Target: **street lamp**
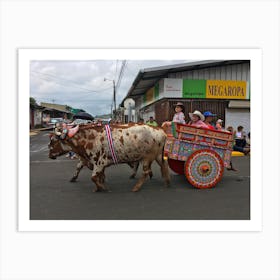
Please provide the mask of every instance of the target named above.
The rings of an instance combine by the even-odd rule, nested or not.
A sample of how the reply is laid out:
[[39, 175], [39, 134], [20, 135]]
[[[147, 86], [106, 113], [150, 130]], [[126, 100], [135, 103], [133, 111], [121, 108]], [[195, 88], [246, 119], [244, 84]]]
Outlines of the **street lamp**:
[[116, 115], [116, 95], [115, 84], [115, 80], [112, 80], [105, 78], [104, 77], [104, 81], [112, 81], [113, 83], [113, 95], [114, 109]]

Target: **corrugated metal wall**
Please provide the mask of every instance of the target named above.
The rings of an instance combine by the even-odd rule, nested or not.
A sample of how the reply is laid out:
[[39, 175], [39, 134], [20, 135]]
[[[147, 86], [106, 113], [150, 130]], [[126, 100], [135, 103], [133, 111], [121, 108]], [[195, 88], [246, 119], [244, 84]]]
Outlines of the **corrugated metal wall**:
[[240, 64], [237, 64], [224, 66], [220, 66], [203, 69], [193, 70], [176, 73], [170, 73], [167, 78], [173, 78], [194, 79], [206, 79], [211, 80], [209, 79], [218, 80], [238, 80], [249, 81], [250, 79], [250, 67], [249, 63], [244, 63]]

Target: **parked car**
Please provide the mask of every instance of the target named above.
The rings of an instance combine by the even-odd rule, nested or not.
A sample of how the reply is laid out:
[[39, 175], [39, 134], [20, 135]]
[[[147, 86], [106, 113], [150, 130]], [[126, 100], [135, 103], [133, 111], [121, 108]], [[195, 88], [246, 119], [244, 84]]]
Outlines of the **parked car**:
[[47, 126], [47, 128], [52, 129], [56, 128], [55, 127], [55, 124], [58, 122], [63, 122], [63, 118], [52, 118], [49, 120], [51, 121], [46, 124]]
[[92, 121], [90, 120], [80, 119], [76, 119], [71, 123], [76, 124], [85, 124], [92, 123]]

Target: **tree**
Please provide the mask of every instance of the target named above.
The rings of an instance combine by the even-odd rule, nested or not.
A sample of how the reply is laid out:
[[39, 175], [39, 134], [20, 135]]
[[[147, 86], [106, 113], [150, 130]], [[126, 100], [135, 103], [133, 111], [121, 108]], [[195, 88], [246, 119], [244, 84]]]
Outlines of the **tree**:
[[36, 98], [30, 97], [30, 104], [31, 106], [35, 106], [38, 105], [35, 99]]

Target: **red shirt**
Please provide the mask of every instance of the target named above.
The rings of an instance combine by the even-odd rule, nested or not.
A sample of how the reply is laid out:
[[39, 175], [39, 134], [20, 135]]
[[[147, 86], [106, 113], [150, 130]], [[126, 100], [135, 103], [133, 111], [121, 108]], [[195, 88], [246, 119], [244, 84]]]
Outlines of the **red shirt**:
[[210, 124], [206, 124], [208, 129], [215, 130], [216, 130], [215, 127]]

